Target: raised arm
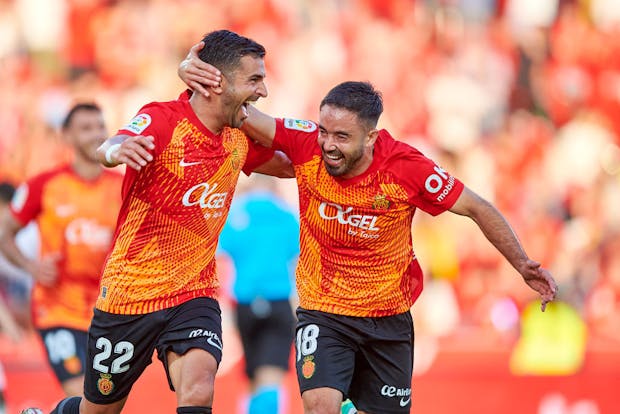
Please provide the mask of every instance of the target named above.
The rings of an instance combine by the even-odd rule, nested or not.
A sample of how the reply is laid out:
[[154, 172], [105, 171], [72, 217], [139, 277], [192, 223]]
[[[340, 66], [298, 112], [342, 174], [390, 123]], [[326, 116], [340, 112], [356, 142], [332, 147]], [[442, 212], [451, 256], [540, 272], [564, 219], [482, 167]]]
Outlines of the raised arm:
[[140, 135], [136, 136], [120, 135], [116, 135], [106, 140], [96, 151], [96, 156], [99, 162], [106, 167], [114, 167], [120, 164], [124, 164], [138, 171], [148, 163], [154, 159], [150, 152], [155, 148], [153, 136], [144, 136]]
[[[211, 84], [215, 73], [220, 73], [217, 69], [201, 60], [198, 56], [198, 52], [204, 47], [204, 42], [200, 42], [192, 46], [187, 56], [180, 64], [178, 70], [178, 75], [185, 84], [194, 92], [208, 95], [206, 85], [218, 86]], [[251, 138], [266, 147], [271, 147], [276, 131], [276, 123], [274, 118], [262, 112], [253, 106], [249, 106], [249, 116], [244, 122], [241, 129]]]
[[450, 211], [457, 214], [470, 217], [479, 227], [485, 236], [522, 276], [527, 284], [541, 295], [541, 310], [544, 311], [547, 303], [554, 300], [557, 292], [557, 285], [549, 271], [541, 267], [540, 263], [530, 259], [527, 255], [517, 236], [503, 215], [490, 203], [466, 187]]

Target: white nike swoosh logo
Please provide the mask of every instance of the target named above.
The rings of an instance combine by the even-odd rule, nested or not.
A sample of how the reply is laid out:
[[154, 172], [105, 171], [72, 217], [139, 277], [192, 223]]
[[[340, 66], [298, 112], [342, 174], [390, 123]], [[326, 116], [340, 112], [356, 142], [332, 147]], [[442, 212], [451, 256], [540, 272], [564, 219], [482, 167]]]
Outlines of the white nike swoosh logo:
[[183, 167], [191, 166], [195, 165], [202, 164], [202, 161], [188, 162], [186, 162], [183, 158], [179, 163], [180, 166]]
[[411, 397], [410, 397], [405, 400], [404, 401], [402, 397], [400, 400], [400, 406], [403, 407], [404, 407], [409, 404], [409, 403], [411, 399]]
[[222, 345], [219, 343], [217, 342], [220, 342], [215, 340], [211, 337], [207, 337], [207, 343], [208, 343], [213, 346], [217, 348], [221, 351], [222, 351]]

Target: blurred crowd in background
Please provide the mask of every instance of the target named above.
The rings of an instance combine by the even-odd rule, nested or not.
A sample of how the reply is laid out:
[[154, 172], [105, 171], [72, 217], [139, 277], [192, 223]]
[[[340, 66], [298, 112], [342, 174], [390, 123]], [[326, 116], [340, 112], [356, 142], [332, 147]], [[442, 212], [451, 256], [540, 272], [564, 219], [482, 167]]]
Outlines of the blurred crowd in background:
[[[175, 99], [185, 87], [175, 73], [190, 47], [211, 30], [226, 28], [255, 39], [266, 47], [268, 97], [257, 105], [275, 116], [317, 119], [320, 100], [333, 85], [346, 80], [369, 80], [383, 93], [386, 108], [379, 124], [397, 138], [414, 145], [499, 207], [516, 229], [529, 255], [551, 270], [560, 286], [559, 301], [542, 313], [532, 311], [536, 298], [470, 221], [450, 215], [433, 218], [421, 212], [413, 219], [414, 249], [427, 273], [426, 290], [413, 309], [421, 352], [482, 340], [488, 343], [515, 344], [513, 372], [566, 373], [579, 369], [586, 349], [620, 344], [620, 103], [620, 7], [615, 0], [216, 0], [0, 0], [0, 180], [17, 185], [25, 178], [65, 161], [70, 152], [57, 131], [68, 108], [77, 101], [95, 101], [103, 107], [111, 134], [128, 121], [146, 101]], [[27, 328], [21, 279], [0, 277], [2, 294]], [[297, 204], [296, 186], [291, 180], [278, 183], [290, 204]], [[546, 343], [570, 347], [553, 347], [553, 358], [527, 351]], [[532, 325], [537, 336], [527, 342]], [[433, 338], [434, 343], [425, 347], [423, 338]], [[425, 369], [422, 356], [416, 370]]]

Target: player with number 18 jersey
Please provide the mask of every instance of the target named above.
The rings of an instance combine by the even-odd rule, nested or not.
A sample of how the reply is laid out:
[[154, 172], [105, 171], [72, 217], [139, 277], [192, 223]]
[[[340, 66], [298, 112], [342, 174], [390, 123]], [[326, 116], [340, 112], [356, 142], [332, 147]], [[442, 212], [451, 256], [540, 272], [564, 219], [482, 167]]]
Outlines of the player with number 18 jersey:
[[284, 151], [294, 164], [299, 189], [301, 254], [297, 269], [297, 286], [301, 308], [357, 317], [379, 317], [399, 314], [408, 311], [422, 290], [422, 273], [412, 249], [411, 222], [417, 207], [435, 216], [450, 208], [463, 190], [463, 184], [414, 148], [396, 140], [385, 130], [381, 130], [375, 144], [372, 164], [363, 174], [349, 179], [344, 179], [330, 175], [325, 168], [317, 141], [318, 127], [314, 122], [277, 118], [273, 149]]

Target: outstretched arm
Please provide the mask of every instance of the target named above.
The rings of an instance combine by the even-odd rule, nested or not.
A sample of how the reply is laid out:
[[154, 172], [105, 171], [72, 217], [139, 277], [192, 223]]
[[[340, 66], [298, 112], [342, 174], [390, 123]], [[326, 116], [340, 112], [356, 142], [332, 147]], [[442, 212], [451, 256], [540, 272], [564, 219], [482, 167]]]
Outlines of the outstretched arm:
[[530, 259], [523, 248], [515, 233], [503, 215], [490, 203], [466, 187], [450, 211], [457, 214], [470, 217], [479, 227], [487, 238], [522, 276], [527, 284], [541, 295], [541, 310], [544, 311], [547, 303], [554, 300], [557, 292], [557, 285], [549, 271], [541, 267], [540, 263]]
[[[209, 95], [204, 85], [212, 81], [213, 75], [217, 69], [211, 65], [203, 61], [198, 57], [198, 53], [204, 46], [204, 42], [200, 42], [192, 46], [187, 56], [180, 64], [178, 70], [178, 75], [185, 84], [194, 92]], [[276, 123], [274, 118], [262, 112], [250, 104], [248, 108], [249, 112], [249, 116], [244, 122], [241, 128], [249, 137], [266, 147], [271, 147], [276, 131]]]
[[138, 171], [148, 163], [154, 159], [150, 152], [155, 148], [153, 136], [144, 136], [140, 135], [136, 136], [120, 135], [116, 135], [106, 140], [96, 151], [96, 156], [99, 162], [107, 167], [114, 167], [120, 164], [124, 164]]

